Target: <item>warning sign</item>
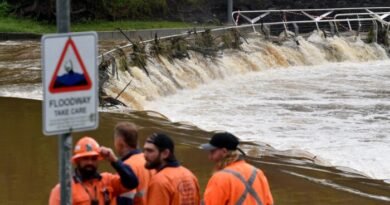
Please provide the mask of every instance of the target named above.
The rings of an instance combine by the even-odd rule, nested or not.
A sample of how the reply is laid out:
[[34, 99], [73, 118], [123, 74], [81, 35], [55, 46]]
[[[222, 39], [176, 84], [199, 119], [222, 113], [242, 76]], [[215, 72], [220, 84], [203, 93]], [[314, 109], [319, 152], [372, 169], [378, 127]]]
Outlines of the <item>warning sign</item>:
[[49, 35], [42, 36], [43, 92], [44, 90], [43, 109], [43, 132], [47, 135], [59, 134], [96, 129], [98, 124], [98, 115], [97, 108], [98, 104], [97, 95], [98, 84], [97, 79], [97, 34], [93, 32], [75, 33]]
[[80, 90], [89, 90], [91, 87], [91, 81], [87, 71], [74, 42], [70, 37], [66, 43], [63, 49], [50, 84], [49, 91], [52, 93], [66, 92], [70, 92]]

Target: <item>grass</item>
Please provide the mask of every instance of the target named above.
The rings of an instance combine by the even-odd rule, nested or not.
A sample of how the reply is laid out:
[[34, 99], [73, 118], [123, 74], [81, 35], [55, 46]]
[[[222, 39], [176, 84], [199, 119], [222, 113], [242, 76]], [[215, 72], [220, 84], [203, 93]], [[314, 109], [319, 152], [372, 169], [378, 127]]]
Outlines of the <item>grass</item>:
[[[71, 32], [88, 31], [111, 31], [120, 28], [124, 30], [156, 29], [159, 28], [186, 28], [193, 27], [193, 25], [188, 23], [181, 22], [161, 21], [133, 21], [128, 20], [124, 21], [93, 21], [85, 23], [79, 23], [71, 24]], [[0, 17], [0, 32], [17, 32], [40, 33], [51, 33], [56, 32], [56, 25], [42, 22], [35, 21], [30, 19], [23, 19], [12, 17]]]
[[50, 25], [42, 23], [39, 23], [35, 21], [28, 19], [19, 19], [11, 17], [0, 17], [0, 32], [18, 32], [39, 33], [48, 33], [55, 32], [56, 29], [54, 25]]

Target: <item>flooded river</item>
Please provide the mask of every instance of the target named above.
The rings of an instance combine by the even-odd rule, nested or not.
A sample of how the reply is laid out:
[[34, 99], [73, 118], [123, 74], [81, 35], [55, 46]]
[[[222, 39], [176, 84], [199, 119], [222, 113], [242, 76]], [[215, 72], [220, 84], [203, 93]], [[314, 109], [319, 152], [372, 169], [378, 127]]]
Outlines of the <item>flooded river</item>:
[[[137, 102], [150, 111], [119, 108], [114, 110], [101, 109], [99, 127], [96, 131], [73, 134], [73, 142], [85, 135], [91, 135], [102, 145], [113, 146], [113, 126], [120, 121], [131, 121], [141, 127], [141, 145], [149, 134], [156, 131], [165, 132], [173, 136], [177, 147], [176, 154], [183, 165], [189, 167], [198, 177], [203, 191], [213, 166], [206, 159], [207, 155], [198, 148], [201, 143], [205, 143], [214, 130], [226, 130], [234, 132], [242, 139], [244, 149], [248, 154], [247, 160], [264, 171], [268, 178], [276, 204], [313, 204], [317, 205], [330, 204], [390, 204], [390, 185], [383, 180], [388, 179], [389, 131], [389, 95], [390, 63], [381, 57], [380, 61], [361, 63], [326, 64], [315, 66], [300, 66], [297, 62], [301, 57], [295, 53], [297, 67], [289, 67], [289, 63], [295, 61], [283, 61], [283, 55], [278, 56], [279, 61], [273, 66], [284, 69], [265, 69], [266, 65], [261, 63], [261, 69], [256, 69], [256, 64], [248, 72], [240, 68], [239, 75], [231, 75], [236, 72], [233, 68], [216, 81], [211, 76], [204, 80], [198, 80], [211, 75], [208, 71], [203, 74], [199, 72], [192, 83], [186, 80], [185, 73], [176, 73], [177, 81], [182, 87], [173, 92], [169, 91], [172, 87], [152, 97], [148, 96]], [[42, 134], [40, 52], [38, 42], [1, 42], [0, 47], [0, 109], [1, 136], [0, 141], [0, 191], [0, 204], [14, 205], [25, 204], [39, 205], [46, 204], [51, 189], [58, 181], [58, 141], [56, 136], [48, 137]], [[144, 79], [144, 92], [157, 90], [152, 84], [160, 82], [152, 78], [151, 83]], [[243, 66], [253, 65], [257, 53], [252, 53]], [[227, 59], [232, 53], [222, 59], [228, 62], [222, 66], [237, 65], [241, 62]], [[187, 63], [193, 67], [202, 66], [193, 62], [178, 62], [178, 70]], [[107, 49], [113, 42], [102, 43], [101, 49]], [[288, 48], [274, 47], [281, 52], [291, 52]], [[101, 170], [112, 171], [103, 161]], [[126, 78], [122, 78], [116, 86], [121, 87]], [[195, 86], [196, 79], [205, 84]], [[267, 52], [278, 50], [268, 48]], [[164, 82], [168, 84], [160, 75], [160, 80]], [[359, 155], [365, 155], [360, 161]], [[279, 63], [287, 63], [280, 67]], [[188, 82], [188, 88], [183, 84]]]

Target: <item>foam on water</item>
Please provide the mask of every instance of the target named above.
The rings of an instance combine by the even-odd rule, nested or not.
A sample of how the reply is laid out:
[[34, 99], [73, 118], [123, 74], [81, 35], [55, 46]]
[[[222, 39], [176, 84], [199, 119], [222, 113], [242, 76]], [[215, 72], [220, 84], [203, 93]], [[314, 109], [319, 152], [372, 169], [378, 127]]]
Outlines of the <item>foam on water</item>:
[[0, 86], [0, 96], [7, 97], [12, 97], [29, 99], [42, 100], [43, 96], [42, 90], [42, 86], [39, 82], [38, 84], [20, 85], [12, 85]]
[[327, 161], [333, 166], [348, 167], [359, 171], [370, 177], [381, 179], [390, 179], [390, 133], [390, 61], [378, 61], [362, 64], [350, 63], [332, 64], [284, 69], [275, 69], [233, 77], [223, 80], [215, 81], [208, 85], [192, 90], [180, 91], [178, 94], [147, 103], [146, 108], [160, 112], [175, 121], [188, 121], [208, 130], [227, 130], [234, 133], [244, 140], [265, 142], [280, 150], [295, 149], [307, 151]]
[[[218, 79], [223, 79], [228, 76], [237, 75], [274, 68], [309, 65], [319, 65], [334, 62], [342, 62], [346, 61], [359, 62], [388, 59], [386, 51], [382, 47], [377, 44], [365, 44], [358, 38], [344, 38], [335, 36], [326, 38], [314, 31], [309, 38], [297, 37], [296, 41], [290, 40], [284, 41], [279, 44], [275, 44], [267, 41], [255, 35], [247, 39], [247, 43], [242, 44], [242, 50], [224, 50], [219, 57], [213, 58], [206, 57], [199, 53], [190, 51], [188, 59], [177, 59], [169, 60], [162, 56], [148, 59], [148, 63], [147, 68], [149, 75], [146, 74], [144, 70], [137, 67], [128, 67], [121, 70], [117, 76], [112, 76], [108, 83], [105, 84], [103, 91], [108, 95], [114, 97], [131, 82], [130, 88], [125, 88], [126, 91], [121, 94], [118, 99], [129, 106], [139, 110], [143, 110], [143, 104], [148, 100], [152, 100], [164, 96], [171, 95], [182, 89], [192, 89], [198, 86], [212, 81]], [[115, 59], [116, 66], [112, 66], [108, 70], [125, 65], [123, 62], [127, 60], [119, 56]], [[113, 75], [109, 71], [107, 75]]]
[[0, 44], [0, 46], [18, 46], [23, 44], [25, 42], [19, 41], [1, 41]]

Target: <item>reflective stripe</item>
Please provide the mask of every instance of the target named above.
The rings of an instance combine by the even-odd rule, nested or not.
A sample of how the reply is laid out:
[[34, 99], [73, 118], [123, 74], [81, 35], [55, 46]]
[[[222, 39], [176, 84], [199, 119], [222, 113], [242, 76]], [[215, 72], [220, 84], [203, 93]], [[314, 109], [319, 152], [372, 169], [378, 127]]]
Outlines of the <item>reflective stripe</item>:
[[127, 192], [122, 194], [121, 193], [120, 197], [132, 199], [134, 199], [136, 193], [132, 192]]
[[145, 190], [142, 190], [140, 191], [134, 194], [136, 195], [133, 197], [137, 197], [142, 198], [145, 194]]
[[145, 190], [141, 190], [140, 192], [127, 192], [120, 195], [120, 197], [128, 198], [133, 199], [136, 197], [142, 198], [145, 194]]
[[140, 192], [127, 192], [120, 195], [120, 197], [126, 198], [133, 199], [136, 197], [137, 197], [141, 198], [145, 196], [145, 190], [141, 190]]
[[245, 186], [245, 190], [243, 194], [240, 196], [238, 200], [235, 204], [238, 205], [242, 205], [245, 200], [248, 193], [253, 196], [256, 201], [257, 205], [262, 205], [260, 198], [253, 188], [252, 186], [256, 178], [257, 173], [257, 169], [253, 167], [253, 169], [251, 175], [247, 182], [245, 179], [239, 172], [229, 169], [220, 170], [223, 172], [229, 173], [233, 175], [239, 179], [244, 185]]

